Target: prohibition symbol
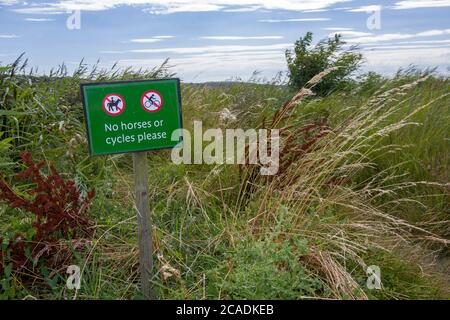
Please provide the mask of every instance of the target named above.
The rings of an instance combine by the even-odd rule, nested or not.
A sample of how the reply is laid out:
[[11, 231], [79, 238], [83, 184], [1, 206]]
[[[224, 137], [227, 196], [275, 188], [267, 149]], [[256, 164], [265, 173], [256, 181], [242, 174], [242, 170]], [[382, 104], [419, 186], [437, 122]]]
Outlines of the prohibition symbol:
[[150, 112], [156, 112], [160, 110], [164, 102], [162, 97], [160, 93], [156, 91], [152, 90], [151, 90], [144, 93], [141, 99], [141, 104], [145, 111]]
[[109, 94], [104, 97], [102, 105], [104, 110], [107, 114], [112, 116], [116, 116], [120, 114], [124, 111], [125, 107], [125, 102], [122, 96], [117, 94]]

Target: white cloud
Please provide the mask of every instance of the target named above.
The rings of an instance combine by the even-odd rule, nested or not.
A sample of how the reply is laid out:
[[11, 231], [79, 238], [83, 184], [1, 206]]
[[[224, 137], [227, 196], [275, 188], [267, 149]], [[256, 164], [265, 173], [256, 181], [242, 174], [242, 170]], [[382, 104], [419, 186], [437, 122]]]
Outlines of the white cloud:
[[259, 20], [259, 22], [272, 23], [295, 22], [305, 22], [324, 21], [328, 21], [331, 19], [327, 18], [297, 18], [295, 19], [269, 19]]
[[142, 38], [138, 39], [131, 39], [130, 42], [137, 43], [155, 43], [161, 41], [161, 39], [153, 38]]
[[170, 35], [162, 35], [160, 36], [155, 36], [148, 38], [143, 38], [131, 39], [130, 42], [137, 43], [154, 43], [162, 41], [168, 39], [174, 38], [174, 36]]
[[406, 9], [429, 8], [440, 7], [446, 7], [450, 6], [450, 0], [408, 0], [404, 1], [399, 1], [395, 3], [394, 8], [395, 9], [401, 10]]
[[379, 5], [367, 5], [369, 6], [364, 6], [357, 8], [350, 9], [347, 11], [352, 12], [370, 12], [377, 11], [381, 10], [381, 6]]
[[223, 41], [242, 40], [274, 40], [283, 39], [283, 36], [204, 36], [199, 38], [202, 38], [200, 39], [215, 40]]
[[10, 39], [19, 38], [19, 36], [11, 34], [0, 34], [0, 39]]
[[344, 37], [363, 37], [372, 36], [373, 34], [371, 33], [355, 31], [352, 31], [340, 30], [329, 34], [329, 37], [333, 37], [337, 34], [339, 34], [343, 36]]
[[450, 29], [443, 29], [441, 30], [430, 30], [413, 34], [392, 33], [388, 34], [370, 34], [358, 37], [354, 37], [346, 38], [345, 40], [350, 43], [355, 43], [368, 44], [388, 41], [410, 39], [420, 37], [422, 37], [448, 35], [450, 34]]
[[450, 48], [446, 47], [438, 47], [436, 48], [417, 48], [413, 50], [408, 48], [407, 49], [375, 50], [363, 51], [366, 61], [365, 69], [379, 72], [387, 74], [390, 74], [397, 69], [401, 67], [406, 67], [412, 64], [422, 68], [431, 67], [436, 67], [444, 69], [448, 66], [448, 61], [450, 61]]
[[52, 6], [50, 7], [26, 7], [14, 9], [15, 12], [23, 14], [40, 14], [57, 15], [67, 13], [67, 10], [62, 10], [61, 8], [57, 9], [57, 8]]
[[0, 0], [0, 5], [6, 5], [4, 6], [13, 5], [19, 3], [19, 0]]
[[281, 52], [288, 48], [292, 47], [292, 44], [288, 43], [280, 43], [282, 44], [262, 45], [225, 45], [213, 46], [191, 47], [181, 47], [159, 48], [137, 49], [129, 50], [129, 52], [136, 53], [143, 53], [166, 54], [195, 54], [219, 52], [226, 53], [230, 52], [243, 51], [257, 51], [278, 50]]
[[[163, 62], [165, 57], [174, 54], [176, 55], [170, 59], [170, 64], [174, 66], [174, 71], [187, 81], [191, 81], [197, 79], [203, 81], [219, 81], [228, 79], [232, 77], [239, 76], [245, 79], [250, 77], [253, 71], [257, 70], [262, 71], [264, 75], [271, 77], [278, 72], [287, 70], [284, 54], [284, 49], [292, 46], [289, 44], [277, 44], [266, 46], [238, 46], [234, 45], [218, 46], [162, 48], [136, 50], [131, 52], [155, 54], [155, 58], [119, 59], [119, 66], [153, 67]], [[411, 45], [401, 46], [394, 44], [371, 48], [362, 49], [366, 59], [365, 70], [371, 70], [387, 74], [391, 74], [399, 68], [413, 64], [423, 68], [436, 66], [444, 69], [450, 58], [450, 44], [432, 47], [426, 45]]]
[[101, 54], [121, 54], [126, 53], [126, 51], [110, 50], [103, 50], [105, 51], [100, 51]]
[[250, 57], [254, 57], [275, 58], [279, 58], [281, 53], [282, 56], [284, 51], [280, 50], [259, 50], [257, 51], [248, 51], [226, 52], [210, 52], [192, 55], [185, 55], [184, 57], [194, 58], [209, 57], [221, 58], [232, 57], [243, 57], [241, 56]]
[[[364, 51], [375, 50], [389, 50], [396, 49], [401, 50], [422, 49], [433, 48], [432, 46], [428, 45], [405, 45], [403, 44], [399, 45], [393, 44], [391, 45], [384, 45], [372, 47], [368, 47], [364, 48]], [[445, 48], [449, 46], [449, 44], [438, 44], [440, 45], [433, 47], [436, 48]]]
[[219, 11], [225, 7], [223, 6], [214, 4], [206, 3], [180, 3], [173, 5], [169, 3], [166, 5], [159, 5], [148, 9], [144, 9], [144, 13], [145, 12], [152, 14], [169, 14], [185, 12], [202, 12]]
[[[274, 75], [279, 71], [286, 71], [286, 64], [284, 55], [282, 50], [263, 50], [259, 51], [250, 50], [223, 52], [211, 52], [195, 53], [170, 59], [170, 64], [174, 66], [174, 71], [186, 81], [223, 81], [232, 77], [239, 76], [245, 79], [249, 78], [255, 70], [262, 71], [263, 75], [270, 77]], [[380, 50], [364, 50], [363, 52], [366, 59], [365, 70], [370, 70], [380, 72], [384, 74], [391, 74], [401, 67], [406, 67], [411, 64], [424, 68], [437, 66], [444, 70], [450, 59], [450, 47], [424, 48], [418, 46], [413, 49], [409, 48], [397, 48], [393, 46]], [[119, 65], [125, 67], [132, 65], [137, 68], [142, 67], [153, 67], [162, 63], [165, 58], [144, 58], [142, 59], [123, 59], [119, 60]]]
[[[245, 79], [249, 78], [255, 70], [262, 71], [264, 76], [273, 77], [279, 70], [284, 70], [286, 65], [284, 55], [282, 51], [274, 52], [276, 51], [240, 51], [242, 52], [215, 53], [211, 52], [192, 56], [186, 56], [170, 59], [170, 65], [174, 66], [173, 70], [186, 81], [194, 81], [198, 79], [202, 81], [221, 81], [239, 76]], [[143, 59], [125, 59], [119, 60], [118, 65], [124, 67], [132, 65], [138, 68], [150, 68], [158, 65], [162, 63], [165, 59], [150, 59], [147, 58]]]
[[419, 37], [426, 36], [437, 36], [450, 34], [450, 29], [438, 30], [440, 29], [436, 29], [434, 30], [430, 30], [418, 33], [417, 32], [417, 36], [421, 36]]
[[[397, 1], [394, 5], [386, 6], [386, 8], [398, 10], [412, 9], [425, 8], [429, 8], [450, 7], [450, 0], [406, 0], [404, 1]], [[362, 6], [358, 8], [348, 8], [348, 12], [371, 12], [380, 10], [385, 6], [377, 5], [368, 5], [366, 6]]]
[[54, 21], [54, 19], [44, 18], [27, 18], [24, 20], [32, 22], [43, 22]]
[[250, 76], [256, 70], [260, 70], [270, 77], [286, 67], [284, 52], [287, 48], [292, 48], [292, 44], [288, 43], [277, 43], [279, 44], [259, 45], [211, 45], [196, 47], [182, 47], [160, 48], [142, 49], [130, 50], [126, 53], [147, 54], [154, 54], [156, 58], [150, 58], [122, 59], [118, 62], [121, 66], [148, 67], [152, 67], [161, 63], [166, 57], [170, 57], [170, 63], [175, 66], [174, 71], [188, 81], [196, 80], [200, 74], [202, 81], [215, 81], [228, 79], [232, 77], [240, 76], [245, 78]]
[[308, 13], [313, 13], [322, 12], [326, 12], [329, 10], [325, 9], [315, 9], [311, 10], [306, 10], [301, 12]]
[[420, 40], [418, 41], [414, 41], [398, 42], [398, 44], [445, 44], [450, 43], [450, 40]]
[[253, 12], [258, 10], [262, 8], [261, 6], [248, 6], [250, 7], [234, 8], [222, 10], [225, 12]]
[[324, 30], [333, 31], [350, 31], [354, 30], [353, 28], [341, 27], [327, 27], [329, 28], [324, 28]]
[[94, 1], [88, 0], [48, 0], [38, 6], [34, 7], [16, 9], [17, 12], [24, 13], [42, 13], [63, 12], [76, 10], [89, 11], [99, 11], [111, 9], [121, 6], [145, 6], [147, 12], [165, 14], [169, 13], [186, 12], [218, 11], [221, 10], [233, 11], [240, 10], [248, 10], [253, 11], [257, 9], [274, 10], [283, 10], [298, 11], [317, 10], [324, 9], [338, 3], [347, 2], [352, 0], [248, 0], [98, 0]]

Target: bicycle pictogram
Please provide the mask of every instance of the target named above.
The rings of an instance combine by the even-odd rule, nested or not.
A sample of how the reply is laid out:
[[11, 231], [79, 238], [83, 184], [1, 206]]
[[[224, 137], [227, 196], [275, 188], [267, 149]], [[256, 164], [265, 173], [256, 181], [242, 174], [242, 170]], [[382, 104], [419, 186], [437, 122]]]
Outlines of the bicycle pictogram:
[[148, 112], [156, 112], [160, 110], [163, 104], [163, 99], [160, 93], [156, 91], [152, 90], [151, 90], [144, 93], [141, 99], [141, 104], [144, 109]]

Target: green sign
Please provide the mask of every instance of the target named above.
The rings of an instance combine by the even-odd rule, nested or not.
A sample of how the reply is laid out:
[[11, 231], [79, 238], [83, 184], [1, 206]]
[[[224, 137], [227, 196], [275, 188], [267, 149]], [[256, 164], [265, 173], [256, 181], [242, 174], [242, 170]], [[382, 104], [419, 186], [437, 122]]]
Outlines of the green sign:
[[179, 79], [163, 79], [159, 80], [123, 81], [104, 83], [87, 83], [81, 84], [89, 147], [91, 155], [102, 155], [118, 153], [135, 152], [175, 147], [181, 140], [172, 141], [171, 136], [173, 131], [182, 127], [180, 83]]

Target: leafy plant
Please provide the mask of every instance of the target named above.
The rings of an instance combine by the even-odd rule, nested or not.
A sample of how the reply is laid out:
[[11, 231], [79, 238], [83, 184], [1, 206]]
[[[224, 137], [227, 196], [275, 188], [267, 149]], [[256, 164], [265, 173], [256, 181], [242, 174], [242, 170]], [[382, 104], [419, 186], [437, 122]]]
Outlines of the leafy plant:
[[[30, 181], [34, 187], [22, 195], [12, 189], [4, 180], [0, 180], [0, 201], [7, 203], [11, 208], [24, 210], [34, 215], [32, 226], [34, 230], [30, 240], [20, 234], [16, 234], [12, 239], [7, 239], [0, 249], [0, 273], [7, 271], [11, 268], [15, 271], [23, 269], [33, 270], [41, 261], [48, 267], [59, 269], [71, 256], [70, 247], [78, 249], [85, 244], [85, 240], [93, 235], [93, 221], [88, 217], [87, 213], [94, 195], [94, 190], [90, 191], [85, 198], [81, 197], [73, 180], [64, 180], [51, 164], [48, 177], [41, 172], [45, 162], [34, 163], [29, 153], [23, 153], [21, 157], [27, 168], [15, 176], [21, 181]], [[69, 245], [63, 244], [67, 239], [73, 243]], [[0, 238], [0, 243], [4, 243], [4, 239]]]
[[352, 73], [358, 69], [362, 60], [362, 54], [356, 51], [356, 47], [352, 47], [348, 50], [344, 52], [343, 47], [346, 43], [342, 40], [342, 36], [338, 34], [331, 38], [321, 41], [316, 45], [312, 47], [313, 34], [309, 31], [306, 35], [295, 42], [295, 46], [293, 50], [287, 50], [285, 54], [289, 71], [289, 85], [295, 89], [303, 88], [308, 81], [326, 69], [333, 69], [333, 71], [329, 76], [316, 86], [315, 91], [320, 95], [324, 95], [328, 94], [334, 90], [345, 85]]

